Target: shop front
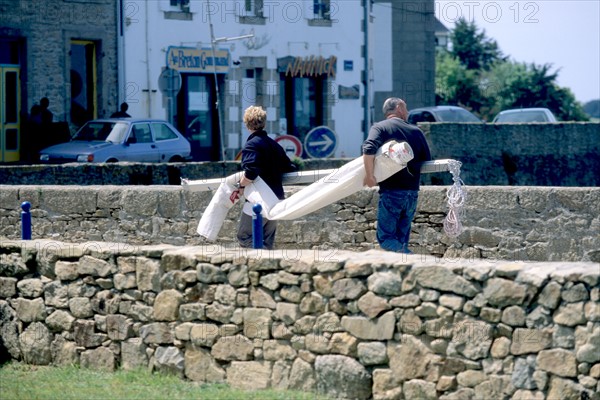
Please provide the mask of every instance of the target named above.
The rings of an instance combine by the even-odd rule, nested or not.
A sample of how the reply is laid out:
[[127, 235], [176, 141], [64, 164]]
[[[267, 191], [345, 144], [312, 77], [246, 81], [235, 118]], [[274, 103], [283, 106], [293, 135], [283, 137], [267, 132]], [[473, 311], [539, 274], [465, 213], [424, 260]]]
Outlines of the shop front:
[[334, 94], [331, 89], [336, 76], [337, 56], [324, 57], [320, 56], [299, 57], [290, 56], [278, 59], [278, 71], [280, 78], [280, 107], [279, 111], [280, 121], [284, 121], [286, 134], [297, 137], [303, 143], [308, 132], [319, 126], [328, 125], [332, 128], [333, 122], [331, 118], [334, 101]]
[[191, 143], [193, 161], [217, 161], [221, 159], [221, 149], [223, 145], [220, 130], [219, 119], [219, 112], [223, 113], [223, 106], [220, 100], [222, 96], [221, 89], [224, 85], [225, 77], [229, 71], [230, 61], [230, 53], [226, 50], [217, 50], [214, 57], [212, 49], [205, 49], [185, 47], [169, 47], [167, 54], [167, 68], [177, 70], [181, 75], [181, 88], [175, 100], [175, 108], [173, 118], [174, 123], [177, 128]]

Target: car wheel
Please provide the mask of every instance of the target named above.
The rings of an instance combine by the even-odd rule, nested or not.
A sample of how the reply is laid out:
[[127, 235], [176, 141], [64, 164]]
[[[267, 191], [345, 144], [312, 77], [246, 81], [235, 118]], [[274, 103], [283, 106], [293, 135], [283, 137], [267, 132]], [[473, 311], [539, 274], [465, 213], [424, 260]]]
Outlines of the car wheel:
[[170, 164], [171, 163], [178, 162], [182, 162], [185, 160], [182, 157], [178, 156], [174, 156], [169, 159]]

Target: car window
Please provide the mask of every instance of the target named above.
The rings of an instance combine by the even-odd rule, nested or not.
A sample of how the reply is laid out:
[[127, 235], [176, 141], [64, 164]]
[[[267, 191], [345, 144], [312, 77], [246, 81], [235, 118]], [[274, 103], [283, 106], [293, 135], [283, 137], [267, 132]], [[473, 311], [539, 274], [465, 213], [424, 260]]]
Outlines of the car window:
[[128, 124], [126, 123], [122, 123], [118, 122], [120, 123], [113, 123], [113, 125], [112, 129], [110, 133], [106, 139], [106, 141], [109, 141], [113, 143], [122, 143], [124, 140], [126, 136], [128, 129]]
[[423, 122], [422, 113], [420, 112], [415, 112], [410, 114], [409, 113], [408, 121], [409, 123], [416, 124], [419, 122]]
[[104, 141], [108, 138], [116, 124], [117, 123], [111, 122], [89, 122], [82, 126], [73, 138], [73, 140], [82, 141]]
[[543, 112], [539, 111], [534, 111], [530, 112], [519, 112], [509, 113], [502, 115], [498, 116], [497, 122], [548, 122], [548, 118]]
[[135, 124], [132, 129], [132, 136], [135, 140], [136, 143], [148, 143], [152, 142], [152, 138], [149, 123], [141, 123], [139, 124]]
[[152, 129], [154, 133], [155, 140], [158, 141], [173, 139], [178, 139], [177, 135], [172, 130], [170, 127], [163, 123], [152, 123]]
[[423, 115], [422, 120], [425, 122], [436, 122], [435, 118], [433, 114], [429, 112], [424, 112]]
[[478, 118], [466, 110], [460, 109], [448, 109], [446, 110], [439, 110], [438, 112], [439, 120], [445, 122], [482, 122]]

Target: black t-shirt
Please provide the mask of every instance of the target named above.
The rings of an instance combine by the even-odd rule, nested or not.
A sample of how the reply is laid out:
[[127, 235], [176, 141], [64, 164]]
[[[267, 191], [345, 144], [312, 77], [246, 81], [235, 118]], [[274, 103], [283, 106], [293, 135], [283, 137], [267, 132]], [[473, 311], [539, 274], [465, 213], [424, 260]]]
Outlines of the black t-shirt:
[[284, 199], [284, 192], [282, 184], [282, 174], [294, 171], [296, 168], [280, 145], [268, 136], [266, 132], [261, 130], [251, 134], [247, 140], [242, 152], [242, 158], [241, 165], [246, 177], [251, 180], [255, 180], [259, 175], [273, 191], [279, 199]]
[[420, 178], [420, 167], [423, 162], [431, 160], [430, 150], [424, 135], [422, 131], [416, 126], [408, 123], [397, 117], [393, 117], [376, 123], [371, 127], [367, 138], [362, 145], [363, 154], [374, 155], [383, 144], [391, 140], [395, 140], [400, 142], [405, 141], [411, 146], [415, 157], [408, 163], [406, 168], [403, 169], [389, 178], [379, 183], [380, 190], [419, 190]]

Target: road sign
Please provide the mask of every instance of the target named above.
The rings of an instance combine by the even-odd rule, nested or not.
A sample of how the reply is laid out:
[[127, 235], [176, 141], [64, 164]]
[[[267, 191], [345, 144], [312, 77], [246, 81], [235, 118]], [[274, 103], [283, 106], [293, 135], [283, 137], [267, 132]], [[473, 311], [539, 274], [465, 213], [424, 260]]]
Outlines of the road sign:
[[168, 97], [175, 97], [181, 89], [182, 82], [181, 75], [179, 71], [174, 69], [165, 69], [159, 77], [158, 84], [159, 88], [164, 95]]
[[319, 126], [308, 132], [305, 138], [304, 145], [305, 150], [308, 156], [312, 158], [325, 158], [333, 155], [337, 147], [337, 135], [329, 128], [325, 126]]
[[281, 145], [290, 159], [294, 157], [301, 157], [302, 153], [302, 145], [300, 141], [297, 137], [289, 135], [279, 135], [274, 140], [280, 145]]

